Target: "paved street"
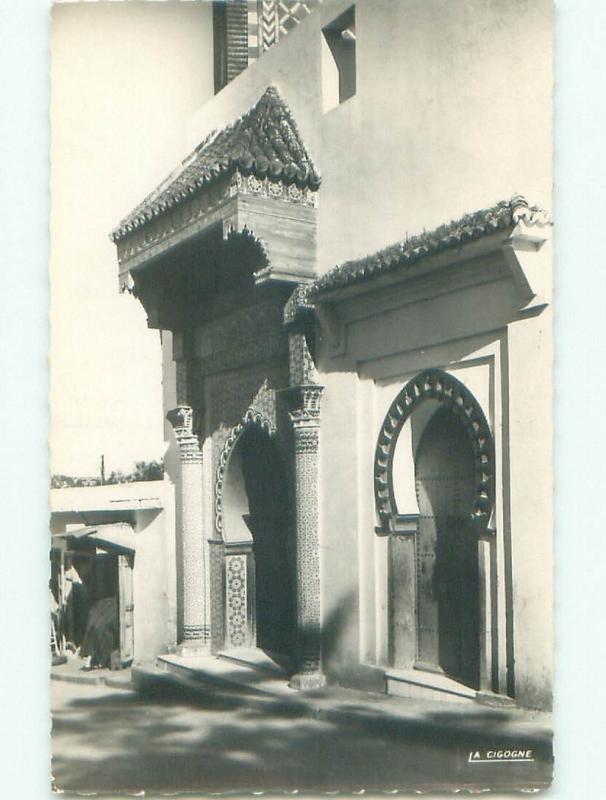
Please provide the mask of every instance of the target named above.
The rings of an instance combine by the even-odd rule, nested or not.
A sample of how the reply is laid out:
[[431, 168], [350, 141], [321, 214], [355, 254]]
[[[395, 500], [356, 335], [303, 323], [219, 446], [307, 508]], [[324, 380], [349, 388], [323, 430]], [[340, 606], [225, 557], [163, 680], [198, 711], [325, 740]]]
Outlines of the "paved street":
[[[431, 704], [423, 706], [397, 701], [404, 710], [397, 719], [385, 715], [384, 707], [348, 704], [348, 716], [340, 718], [338, 702], [335, 713], [314, 718], [269, 699], [250, 705], [244, 692], [216, 689], [194, 694], [165, 687], [158, 694], [142, 698], [132, 691], [53, 681], [53, 771], [56, 788], [66, 791], [206, 791], [255, 789], [294, 790], [389, 790], [418, 786], [441, 786], [447, 780], [456, 780], [462, 785], [507, 787], [519, 782], [527, 786], [538, 786], [549, 778], [550, 739], [545, 715], [512, 716], [512, 711], [474, 707], [464, 714], [459, 706]], [[489, 746], [532, 747], [538, 760], [527, 764], [468, 764], [470, 749]]]

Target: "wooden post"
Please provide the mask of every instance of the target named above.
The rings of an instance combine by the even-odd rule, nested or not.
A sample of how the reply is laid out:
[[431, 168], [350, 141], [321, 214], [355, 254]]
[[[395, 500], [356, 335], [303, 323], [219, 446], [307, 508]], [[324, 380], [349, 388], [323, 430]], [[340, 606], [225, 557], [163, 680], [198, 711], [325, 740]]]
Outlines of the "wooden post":
[[123, 666], [133, 661], [134, 655], [134, 607], [133, 584], [132, 565], [133, 557], [120, 553], [117, 558], [118, 566], [119, 608], [120, 642], [120, 660]]
[[480, 660], [479, 669], [479, 687], [481, 691], [489, 692], [493, 691], [492, 678], [492, 598], [491, 575], [491, 551], [492, 541], [480, 537], [478, 541], [478, 572], [479, 594], [479, 639]]

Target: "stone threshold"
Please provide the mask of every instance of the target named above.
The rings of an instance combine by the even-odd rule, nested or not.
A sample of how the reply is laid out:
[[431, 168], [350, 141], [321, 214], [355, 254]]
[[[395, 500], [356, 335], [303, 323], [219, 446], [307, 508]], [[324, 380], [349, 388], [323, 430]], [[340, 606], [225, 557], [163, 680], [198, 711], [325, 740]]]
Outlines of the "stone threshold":
[[51, 669], [51, 680], [94, 686], [106, 686], [112, 688], [127, 690], [131, 690], [134, 688], [131, 677], [131, 669], [120, 671], [112, 672], [108, 670], [96, 670], [76, 672], [77, 671], [62, 671], [56, 667]]
[[237, 649], [221, 651], [217, 654], [217, 658], [269, 674], [277, 678], [287, 679], [289, 675], [286, 659], [267, 652], [257, 648], [239, 648]]
[[514, 707], [515, 703], [512, 698], [483, 690], [476, 690], [441, 673], [435, 673], [421, 670], [389, 668], [385, 671], [386, 688], [387, 694], [421, 700], [426, 699], [454, 703], [471, 703], [475, 702], [498, 707]]
[[165, 654], [157, 657], [156, 664], [160, 671], [180, 677], [194, 684], [215, 684], [227, 688], [245, 690], [252, 694], [268, 696], [296, 697], [298, 693], [287, 685], [288, 673], [261, 651], [252, 650], [226, 651], [218, 654], [192, 655]]

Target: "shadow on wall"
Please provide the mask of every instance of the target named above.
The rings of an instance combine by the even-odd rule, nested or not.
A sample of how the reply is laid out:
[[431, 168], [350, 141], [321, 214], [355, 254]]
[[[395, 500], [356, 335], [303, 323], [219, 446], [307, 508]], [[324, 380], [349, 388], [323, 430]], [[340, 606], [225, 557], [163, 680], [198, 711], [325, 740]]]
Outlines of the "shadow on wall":
[[356, 590], [352, 590], [343, 596], [330, 612], [322, 617], [322, 646], [323, 668], [329, 681], [346, 687], [353, 686], [364, 691], [385, 692], [383, 670], [359, 664], [358, 615], [358, 598]]

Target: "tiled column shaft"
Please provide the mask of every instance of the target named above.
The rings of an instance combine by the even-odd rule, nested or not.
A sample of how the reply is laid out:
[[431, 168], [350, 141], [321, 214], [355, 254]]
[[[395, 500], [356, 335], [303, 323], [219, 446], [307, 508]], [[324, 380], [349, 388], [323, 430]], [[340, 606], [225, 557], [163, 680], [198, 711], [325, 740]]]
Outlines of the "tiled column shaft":
[[293, 423], [295, 459], [296, 529], [296, 550], [298, 662], [298, 672], [291, 678], [291, 686], [302, 689], [315, 688], [325, 685], [326, 681], [321, 671], [320, 586], [320, 563], [318, 526], [319, 516], [318, 498], [319, 482], [319, 466], [318, 457], [320, 414], [320, 400], [323, 387], [315, 385], [297, 387], [300, 405], [289, 414]]
[[206, 574], [205, 565], [207, 561], [205, 550], [207, 544], [203, 529], [203, 508], [202, 453], [198, 439], [192, 432], [192, 409], [187, 406], [179, 406], [167, 413], [167, 418], [173, 427], [179, 449], [181, 473], [180, 503], [181, 507], [183, 567], [183, 635], [186, 642], [206, 647], [210, 639], [208, 612], [206, 600]]

